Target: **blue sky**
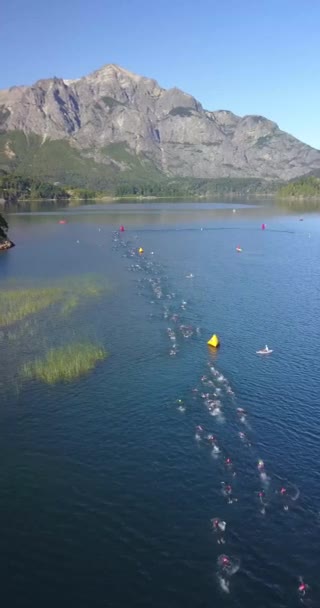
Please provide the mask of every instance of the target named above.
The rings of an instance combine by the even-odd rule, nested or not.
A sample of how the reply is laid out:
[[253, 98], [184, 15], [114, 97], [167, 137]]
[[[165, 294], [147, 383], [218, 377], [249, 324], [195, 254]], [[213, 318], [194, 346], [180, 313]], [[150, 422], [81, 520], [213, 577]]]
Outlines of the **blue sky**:
[[192, 94], [208, 109], [228, 109], [240, 115], [261, 114], [277, 122], [280, 127], [313, 146], [320, 148], [319, 98], [320, 94], [320, 2], [316, 0], [207, 0], [114, 0], [55, 0], [49, 3], [41, 0], [3, 0], [1, 7], [1, 31], [2, 63], [0, 73], [0, 89], [17, 84], [30, 84], [40, 78], [56, 75], [66, 78], [80, 77], [108, 63], [116, 63], [134, 72], [155, 78], [164, 87], [176, 86]]

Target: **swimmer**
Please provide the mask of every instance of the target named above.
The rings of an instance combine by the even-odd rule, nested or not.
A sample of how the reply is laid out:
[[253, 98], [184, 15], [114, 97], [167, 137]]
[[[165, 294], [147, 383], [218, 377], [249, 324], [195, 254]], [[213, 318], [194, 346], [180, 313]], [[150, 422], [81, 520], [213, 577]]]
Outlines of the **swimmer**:
[[299, 581], [298, 592], [301, 597], [304, 597], [306, 593], [309, 588], [309, 586], [303, 581], [302, 577], [299, 577]]
[[259, 471], [265, 470], [264, 469], [264, 463], [262, 459], [259, 459], [258, 462], [257, 467]]
[[239, 417], [240, 422], [248, 426], [247, 423], [246, 415], [246, 411], [242, 408], [237, 408], [237, 413]]
[[233, 463], [232, 462], [231, 458], [226, 458], [225, 461], [226, 466], [232, 466]]
[[[241, 440], [247, 448], [250, 448], [251, 446], [251, 444], [246, 434], [241, 432], [240, 430], [238, 434]], [[242, 422], [245, 422], [245, 418], [243, 415], [243, 421], [240, 417], [240, 421]]]
[[301, 595], [305, 595], [306, 590], [306, 586], [305, 583], [301, 583], [298, 588], [298, 590]]
[[230, 484], [226, 484], [225, 482], [221, 482], [222, 488], [222, 494], [226, 497], [230, 497], [232, 494], [232, 488]]
[[286, 511], [290, 510], [289, 509], [289, 505], [291, 504], [293, 506], [295, 502], [299, 499], [300, 495], [300, 491], [296, 485], [290, 482], [289, 481], [287, 487], [283, 486], [281, 488], [279, 492], [283, 502], [283, 509]]
[[223, 532], [225, 531], [227, 525], [225, 521], [221, 521], [221, 519], [217, 518], [211, 520], [213, 533], [214, 532], [218, 536], [217, 541], [218, 545], [225, 545], [225, 540], [223, 536]]
[[267, 502], [265, 494], [266, 493], [262, 490], [258, 492], [258, 496], [261, 507], [260, 511], [262, 515], [265, 515], [266, 511]]
[[226, 522], [221, 520], [218, 518], [213, 518], [212, 520], [211, 518], [212, 527], [214, 530], [218, 530], [225, 531], [226, 527]]
[[208, 409], [211, 416], [218, 417], [222, 418], [221, 417], [221, 409], [218, 407], [209, 407]]
[[212, 434], [208, 434], [207, 439], [209, 442], [215, 442], [216, 440], [216, 439]]
[[220, 555], [217, 560], [217, 564], [219, 569], [223, 572], [223, 574], [228, 576], [229, 578], [233, 575], [239, 570], [240, 566], [240, 561], [238, 558], [234, 556]]
[[279, 493], [284, 500], [283, 505], [283, 509], [284, 511], [288, 511], [289, 510], [288, 501], [289, 497], [287, 491], [288, 490], [284, 487], [281, 487]]
[[233, 497], [232, 492], [232, 488], [229, 483], [228, 485], [225, 485], [222, 489], [222, 493], [228, 500], [228, 505], [232, 505], [234, 502], [238, 502], [238, 499]]

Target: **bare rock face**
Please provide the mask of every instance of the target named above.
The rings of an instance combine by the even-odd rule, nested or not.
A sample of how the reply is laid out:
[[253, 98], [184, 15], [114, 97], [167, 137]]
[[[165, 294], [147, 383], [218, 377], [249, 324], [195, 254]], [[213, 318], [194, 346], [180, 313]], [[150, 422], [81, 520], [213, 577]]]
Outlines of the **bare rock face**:
[[48, 80], [41, 80], [31, 87], [22, 87], [20, 91], [15, 87], [6, 92], [0, 91], [0, 107], [3, 116], [7, 114], [6, 120], [2, 120], [1, 130], [21, 130], [25, 132], [33, 132], [44, 137], [50, 137], [56, 139], [68, 137], [81, 127], [80, 116], [78, 102], [75, 92], [66, 85], [63, 80], [55, 78]]
[[0, 133], [19, 130], [27, 134], [34, 133], [45, 139], [64, 139], [88, 157], [99, 158], [99, 162], [109, 162], [102, 151], [111, 144], [124, 143], [133, 154], [141, 155], [153, 163], [160, 171], [173, 176], [191, 176], [201, 178], [234, 177], [252, 177], [288, 180], [320, 169], [320, 152], [280, 130], [276, 124], [260, 116], [250, 116], [240, 117], [223, 110], [211, 112], [203, 109], [200, 103], [190, 95], [176, 88], [165, 90], [154, 80], [136, 75], [114, 65], [107, 65], [91, 74], [78, 80], [65, 80], [58, 78], [41, 80], [29, 87], [16, 87], [0, 92]]

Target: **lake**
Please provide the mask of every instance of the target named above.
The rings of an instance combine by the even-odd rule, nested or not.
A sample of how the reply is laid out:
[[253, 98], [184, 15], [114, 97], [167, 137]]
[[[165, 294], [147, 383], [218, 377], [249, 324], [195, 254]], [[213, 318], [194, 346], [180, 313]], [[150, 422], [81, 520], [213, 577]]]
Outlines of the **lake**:
[[[0, 257], [0, 291], [62, 285], [72, 305], [67, 309], [59, 300], [0, 329], [1, 401], [0, 483], [2, 599], [6, 607], [163, 608], [199, 607], [278, 608], [319, 605], [320, 591], [318, 572], [320, 511], [319, 449], [320, 217], [314, 213], [303, 218], [267, 205], [157, 203], [84, 206], [72, 209], [9, 215], [10, 236], [17, 246]], [[110, 355], [88, 374], [71, 382], [50, 384], [23, 376], [24, 365], [44, 356], [50, 349], [84, 341], [101, 345]], [[106, 288], [93, 297], [69, 298], [87, 277]], [[216, 332], [222, 341], [219, 350], [210, 349], [206, 342]], [[255, 353], [267, 344], [274, 353], [264, 357]], [[305, 595], [297, 589], [303, 580], [308, 586]]]

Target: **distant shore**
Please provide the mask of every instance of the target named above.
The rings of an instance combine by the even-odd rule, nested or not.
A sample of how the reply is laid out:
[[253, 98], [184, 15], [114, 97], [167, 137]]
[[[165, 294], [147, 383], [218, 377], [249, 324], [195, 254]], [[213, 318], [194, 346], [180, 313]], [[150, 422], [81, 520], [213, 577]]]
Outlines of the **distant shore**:
[[115, 196], [110, 195], [98, 196], [90, 198], [76, 197], [77, 196], [55, 199], [57, 198], [20, 198], [14, 201], [5, 201], [0, 198], [0, 207], [3, 211], [10, 210], [10, 208], [27, 206], [34, 203], [41, 204], [51, 203], [58, 207], [61, 206], [71, 207], [80, 203], [89, 204], [106, 203], [111, 203], [127, 201], [133, 201], [137, 202], [142, 201], [176, 201], [191, 202], [204, 201], [211, 202], [222, 201], [231, 203], [239, 199], [250, 201], [267, 199], [279, 205], [286, 204], [292, 207], [306, 206], [306, 209], [320, 207], [320, 195], [281, 195], [278, 193], [270, 192], [260, 193], [227, 193], [221, 194], [217, 193], [211, 194], [173, 196], [169, 195], [156, 196], [150, 195], [137, 195]]

